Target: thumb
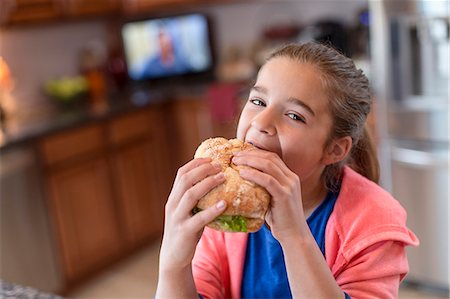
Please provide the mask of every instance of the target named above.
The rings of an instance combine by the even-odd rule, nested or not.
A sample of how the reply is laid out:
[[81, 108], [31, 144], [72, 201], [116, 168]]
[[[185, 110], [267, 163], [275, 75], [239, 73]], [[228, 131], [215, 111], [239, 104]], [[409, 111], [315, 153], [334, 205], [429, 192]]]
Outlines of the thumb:
[[266, 214], [265, 218], [265, 222], [270, 226], [268, 227], [272, 227], [272, 214], [270, 209]]
[[219, 202], [205, 210], [202, 211], [196, 214], [192, 217], [193, 225], [197, 227], [202, 228], [211, 222], [221, 214], [223, 213], [226, 208], [226, 203], [224, 200], [220, 200]]

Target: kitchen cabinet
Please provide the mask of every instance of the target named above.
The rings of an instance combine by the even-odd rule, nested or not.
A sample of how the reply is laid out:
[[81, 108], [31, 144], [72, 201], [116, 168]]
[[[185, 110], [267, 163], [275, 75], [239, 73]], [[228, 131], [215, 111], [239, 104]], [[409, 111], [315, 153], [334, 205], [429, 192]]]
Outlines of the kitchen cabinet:
[[226, 2], [227, 4], [231, 1], [215, 0], [0, 0], [0, 25], [35, 23], [45, 21], [60, 21], [68, 19], [76, 19], [91, 16], [108, 16], [135, 15], [149, 13], [154, 13], [161, 10], [170, 9], [179, 9], [181, 5], [185, 7], [196, 5]]
[[123, 0], [123, 8], [125, 12], [130, 14], [137, 13], [141, 13], [147, 11], [151, 11], [157, 9], [171, 7], [169, 6], [174, 5], [185, 4], [192, 1], [178, 0]]
[[205, 98], [192, 96], [193, 97], [182, 97], [172, 104], [170, 114], [172, 116], [171, 127], [171, 131], [174, 137], [169, 140], [172, 142], [171, 148], [174, 152], [171, 154], [176, 158], [175, 167], [178, 168], [192, 159], [197, 148], [201, 142], [208, 138], [215, 137], [223, 137], [228, 139], [235, 138], [236, 134], [237, 116], [236, 120], [232, 120], [227, 122], [220, 122], [212, 118], [210, 108]]
[[61, 20], [65, 18], [74, 18], [88, 16], [95, 16], [111, 14], [119, 14], [121, 10], [121, 0], [2, 0], [0, 3], [1, 14], [0, 12], [0, 24], [16, 24], [35, 23], [45, 21]]
[[203, 140], [212, 136], [213, 134], [211, 126], [208, 120], [208, 112], [204, 102], [196, 97], [184, 98], [172, 103], [170, 114], [172, 120], [170, 123], [173, 136], [170, 140], [171, 144], [172, 154], [175, 158], [175, 165], [177, 169], [192, 159], [196, 149]]
[[0, 8], [2, 12], [0, 14], [0, 24], [15, 23], [25, 23], [54, 20], [62, 16], [63, 8], [60, 1], [56, 0], [2, 0], [0, 3]]
[[107, 164], [104, 159], [94, 159], [82, 163], [78, 163], [64, 169], [50, 173], [48, 177], [49, 185], [49, 197], [54, 216], [58, 233], [63, 264], [63, 270], [68, 281], [73, 281], [108, 263], [120, 253], [119, 225], [111, 191]]
[[164, 216], [164, 206], [172, 179], [167, 151], [165, 128], [159, 106], [155, 105], [93, 122], [88, 125], [63, 131], [43, 138], [37, 144], [44, 174], [51, 219], [53, 224], [61, 260], [62, 271], [66, 285], [70, 285], [99, 270], [116, 259], [161, 236]]
[[114, 155], [115, 178], [119, 196], [119, 205], [123, 218], [126, 242], [130, 247], [141, 243], [160, 231], [163, 211], [159, 207], [156, 200], [160, 200], [154, 192], [157, 187], [153, 176], [151, 156], [153, 148], [149, 142], [145, 142], [137, 145], [131, 145]]
[[116, 13], [120, 12], [121, 4], [120, 0], [65, 0], [65, 12], [67, 16], [72, 17], [90, 16], [106, 14]]
[[160, 115], [153, 110], [148, 110], [123, 116], [113, 121], [109, 128], [109, 135], [114, 148], [112, 156], [113, 173], [114, 181], [118, 194], [119, 207], [121, 211], [125, 232], [126, 243], [131, 247], [141, 244], [162, 232], [164, 209], [164, 204], [167, 197], [169, 176], [167, 174], [168, 164], [165, 156], [166, 148], [164, 140], [165, 135], [162, 131], [164, 128], [161, 122]]
[[52, 135], [45, 138], [40, 142], [39, 147], [45, 169], [49, 205], [57, 237], [64, 275], [67, 281], [74, 281], [99, 267], [118, 255], [120, 251], [119, 226], [112, 192], [108, 165], [104, 155], [104, 149], [102, 129], [100, 125], [95, 124]]

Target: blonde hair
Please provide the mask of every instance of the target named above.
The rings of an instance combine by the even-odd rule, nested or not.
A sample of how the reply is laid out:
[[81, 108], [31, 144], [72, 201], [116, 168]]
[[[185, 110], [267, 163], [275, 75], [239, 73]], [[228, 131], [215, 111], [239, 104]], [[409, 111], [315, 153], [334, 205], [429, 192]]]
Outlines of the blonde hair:
[[309, 64], [315, 66], [322, 75], [322, 83], [328, 95], [330, 111], [333, 119], [333, 125], [328, 139], [327, 146], [332, 140], [350, 135], [353, 143], [350, 155], [343, 161], [326, 166], [322, 176], [326, 187], [330, 190], [337, 190], [342, 177], [342, 169], [344, 165], [348, 165], [358, 172], [378, 184], [379, 176], [379, 164], [375, 148], [371, 137], [366, 127], [366, 121], [372, 102], [372, 98], [368, 80], [361, 70], [357, 69], [353, 61], [336, 50], [328, 46], [314, 42], [299, 44], [290, 44], [277, 49], [268, 57], [267, 61], [276, 57], [287, 57], [296, 61]]

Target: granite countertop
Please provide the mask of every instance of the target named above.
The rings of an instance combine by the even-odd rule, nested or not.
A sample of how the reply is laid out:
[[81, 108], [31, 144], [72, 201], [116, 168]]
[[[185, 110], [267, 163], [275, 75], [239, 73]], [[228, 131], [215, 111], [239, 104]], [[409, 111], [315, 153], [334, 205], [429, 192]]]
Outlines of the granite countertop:
[[0, 280], [0, 298], [7, 298], [14, 299], [18, 298], [23, 299], [63, 299], [63, 297], [56, 295], [43, 292], [30, 287], [28, 287]]
[[94, 110], [88, 107], [80, 107], [69, 109], [49, 109], [41, 111], [38, 116], [29, 119], [18, 121], [11, 119], [9, 123], [7, 122], [5, 128], [0, 131], [0, 150], [2, 151], [26, 144], [49, 134], [92, 122], [100, 121], [124, 113], [129, 112], [160, 103], [166, 100], [171, 100], [161, 94], [150, 97], [146, 94], [142, 95], [136, 94], [135, 95], [109, 100], [107, 105], [102, 109]]
[[175, 100], [180, 101], [187, 99], [198, 98], [204, 98], [208, 85], [188, 85], [182, 86], [161, 88], [152, 90], [146, 89], [135, 90], [124, 93], [111, 96], [108, 100], [105, 109], [101, 109], [96, 111], [88, 107], [83, 107], [68, 109], [54, 109], [47, 112], [43, 113], [38, 117], [15, 124], [12, 120], [11, 124], [6, 123], [6, 129], [0, 130], [0, 151], [8, 150], [17, 146], [26, 144], [46, 135], [91, 122], [95, 122], [110, 118], [123, 113], [129, 112], [161, 103]]

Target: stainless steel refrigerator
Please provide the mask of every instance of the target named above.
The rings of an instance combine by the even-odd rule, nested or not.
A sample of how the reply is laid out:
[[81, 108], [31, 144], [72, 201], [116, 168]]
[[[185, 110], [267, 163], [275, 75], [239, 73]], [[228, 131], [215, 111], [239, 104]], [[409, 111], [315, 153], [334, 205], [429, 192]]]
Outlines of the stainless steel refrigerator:
[[370, 1], [371, 25], [371, 40], [372, 76], [378, 110], [377, 119], [380, 138], [379, 151], [382, 170], [382, 185], [392, 193], [406, 209], [408, 214], [407, 224], [418, 236], [421, 243], [418, 248], [408, 248], [410, 271], [406, 281], [417, 285], [448, 294], [449, 284], [449, 221], [449, 95], [449, 1]]

